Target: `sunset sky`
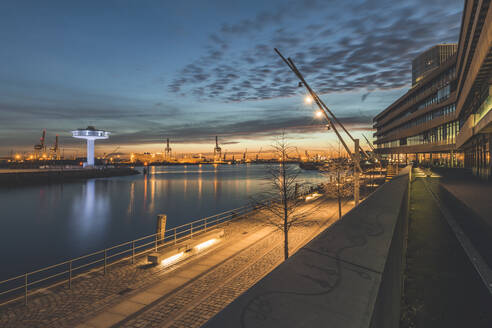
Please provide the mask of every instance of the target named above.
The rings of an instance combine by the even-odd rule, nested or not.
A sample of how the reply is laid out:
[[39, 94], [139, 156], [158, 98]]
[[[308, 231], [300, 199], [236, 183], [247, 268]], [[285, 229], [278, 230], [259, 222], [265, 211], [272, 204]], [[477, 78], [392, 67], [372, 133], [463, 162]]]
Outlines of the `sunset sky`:
[[315, 107], [302, 102], [306, 91], [298, 87], [295, 76], [273, 51], [274, 46], [294, 60], [313, 88], [321, 94], [324, 101], [358, 137], [362, 133], [372, 138], [371, 118], [409, 89], [411, 77], [411, 59], [436, 43], [457, 42], [463, 4], [461, 0], [366, 1], [282, 0], [139, 1], [129, 0], [105, 1], [40, 1], [2, 0], [0, 6], [0, 157], [12, 151], [29, 151], [39, 139], [42, 129], [47, 128], [47, 144], [53, 143], [55, 134], [59, 134], [66, 152], [83, 151], [85, 144], [70, 137], [70, 130], [91, 125], [113, 132], [110, 140], [97, 142], [97, 152], [109, 151], [120, 145], [121, 152], [162, 151], [164, 139], [170, 138], [175, 152], [207, 152], [213, 150], [215, 134], [219, 136], [223, 149], [230, 151], [256, 150], [261, 147], [268, 148], [275, 136], [285, 131], [292, 143], [302, 149], [322, 149], [334, 144], [334, 133], [322, 129], [326, 123], [314, 117]]

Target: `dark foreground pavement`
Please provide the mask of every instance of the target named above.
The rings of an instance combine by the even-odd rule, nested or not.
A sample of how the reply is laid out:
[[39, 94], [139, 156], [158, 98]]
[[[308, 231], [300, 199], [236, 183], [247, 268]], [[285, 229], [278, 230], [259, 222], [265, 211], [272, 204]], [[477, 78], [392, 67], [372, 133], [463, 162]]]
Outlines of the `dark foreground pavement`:
[[446, 199], [439, 184], [438, 178], [417, 177], [412, 185], [411, 194], [407, 262], [407, 268], [405, 274], [405, 293], [403, 301], [402, 327], [492, 327], [492, 298], [474, 268], [439, 209], [429, 190], [438, 195], [440, 199]]

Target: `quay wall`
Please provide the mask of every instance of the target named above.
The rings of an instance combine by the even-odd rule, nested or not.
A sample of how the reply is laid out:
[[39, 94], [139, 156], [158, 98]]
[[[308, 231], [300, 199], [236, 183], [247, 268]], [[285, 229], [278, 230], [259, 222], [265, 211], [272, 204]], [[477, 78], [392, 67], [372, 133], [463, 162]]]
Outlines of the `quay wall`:
[[252, 287], [208, 322], [204, 327], [253, 327], [257, 328], [268, 327], [399, 327], [400, 305], [403, 288], [403, 272], [405, 265], [406, 245], [408, 224], [409, 182], [411, 178], [411, 167], [406, 167], [399, 175], [383, 185], [358, 206], [346, 214], [343, 218], [321, 233], [314, 239]]
[[120, 168], [98, 168], [92, 169], [42, 170], [27, 170], [24, 172], [21, 170], [14, 170], [11, 172], [0, 173], [0, 187], [25, 186], [23, 185], [43, 184], [56, 183], [94, 178], [112, 177], [119, 176], [125, 176], [139, 174], [139, 171], [126, 167]]

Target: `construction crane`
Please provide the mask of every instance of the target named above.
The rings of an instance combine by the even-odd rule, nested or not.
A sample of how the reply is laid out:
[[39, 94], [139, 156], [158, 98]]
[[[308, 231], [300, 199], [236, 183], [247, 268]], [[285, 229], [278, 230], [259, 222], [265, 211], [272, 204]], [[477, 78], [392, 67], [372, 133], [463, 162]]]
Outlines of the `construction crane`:
[[224, 152], [223, 157], [223, 158], [224, 163], [226, 160], [227, 148]]
[[169, 138], [167, 138], [167, 141], [165, 151], [165, 155], [167, 159], [170, 159], [171, 157], [171, 152], [172, 150], [170, 146]]
[[256, 155], [256, 161], [257, 163], [259, 159], [259, 155], [260, 155], [262, 151], [262, 147], [261, 146], [257, 154]]
[[243, 161], [246, 162], [247, 150], [247, 148], [246, 148], [244, 153], [243, 154]]
[[35, 157], [39, 157], [39, 153], [41, 152], [41, 153], [45, 151], [45, 145], [46, 129], [43, 129], [42, 135], [40, 139], [40, 143], [35, 145], [34, 146]]
[[116, 153], [120, 148], [120, 146], [117, 146], [113, 151], [107, 154], [104, 154], [102, 158], [105, 159], [112, 155], [116, 155], [118, 153]]
[[50, 148], [51, 155], [50, 153], [51, 160], [52, 159], [60, 160], [59, 151], [59, 136], [57, 133], [55, 137], [55, 142], [52, 148]]
[[218, 136], [215, 137], [216, 143], [214, 150], [214, 162], [219, 162], [221, 158], [221, 151], [222, 151], [218, 143]]
[[301, 156], [297, 147], [295, 147], [296, 152], [298, 156], [298, 161], [301, 161]]

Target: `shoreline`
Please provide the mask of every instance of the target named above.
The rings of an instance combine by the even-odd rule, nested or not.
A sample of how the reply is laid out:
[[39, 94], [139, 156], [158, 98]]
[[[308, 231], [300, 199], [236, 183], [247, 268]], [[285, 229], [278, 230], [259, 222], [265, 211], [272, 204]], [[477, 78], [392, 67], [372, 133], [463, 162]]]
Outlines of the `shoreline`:
[[60, 183], [77, 181], [95, 178], [100, 178], [124, 176], [139, 174], [141, 173], [137, 170], [129, 167], [122, 167], [118, 168], [106, 168], [84, 169], [60, 169], [56, 170], [50, 169], [42, 170], [44, 169], [34, 170], [29, 169], [23, 170], [13, 170], [9, 172], [0, 172], [0, 188], [5, 187], [15, 187], [45, 184]]

